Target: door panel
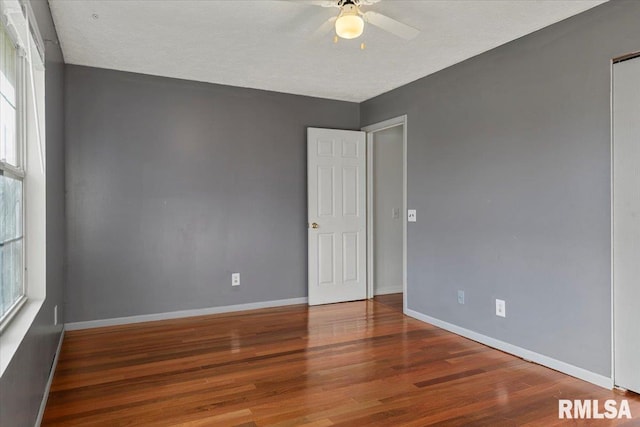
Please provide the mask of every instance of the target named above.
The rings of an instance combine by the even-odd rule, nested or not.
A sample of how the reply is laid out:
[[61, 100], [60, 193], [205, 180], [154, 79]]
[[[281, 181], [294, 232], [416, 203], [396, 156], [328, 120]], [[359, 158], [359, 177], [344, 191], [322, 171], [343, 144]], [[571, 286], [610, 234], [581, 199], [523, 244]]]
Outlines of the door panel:
[[318, 207], [318, 217], [334, 217], [335, 196], [334, 193], [334, 168], [327, 166], [319, 166], [318, 169], [317, 179]]
[[334, 238], [333, 234], [328, 234], [318, 233], [318, 269], [319, 273], [318, 278], [319, 285], [331, 285], [335, 284], [334, 275], [335, 277], [335, 261]]
[[358, 200], [359, 196], [358, 187], [359, 184], [358, 179], [358, 167], [347, 166], [342, 169], [343, 199], [343, 216], [349, 216], [358, 217]]
[[358, 260], [358, 242], [359, 238], [358, 233], [343, 233], [343, 282], [357, 282], [359, 277]]
[[[366, 279], [365, 275], [366, 255], [366, 245], [365, 154], [365, 132], [308, 128], [308, 211], [309, 305], [366, 299]], [[317, 224], [317, 228], [313, 228], [312, 224]]]
[[613, 65], [613, 129], [614, 136], [613, 159], [613, 243], [614, 299], [614, 368], [615, 384], [626, 389], [640, 392], [640, 328], [640, 311], [638, 307], [640, 300], [640, 65], [640, 59], [633, 59]]

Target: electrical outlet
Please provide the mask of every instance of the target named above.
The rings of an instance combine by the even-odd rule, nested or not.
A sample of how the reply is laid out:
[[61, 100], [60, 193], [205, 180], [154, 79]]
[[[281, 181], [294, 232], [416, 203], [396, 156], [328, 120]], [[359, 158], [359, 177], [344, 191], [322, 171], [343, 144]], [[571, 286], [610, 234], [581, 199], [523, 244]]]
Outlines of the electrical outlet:
[[232, 273], [232, 286], [239, 286], [240, 284], [240, 273]]
[[458, 290], [458, 303], [461, 304], [465, 304], [465, 292], [462, 290]]
[[506, 303], [504, 300], [496, 299], [496, 316], [502, 317], [506, 317]]
[[58, 325], [58, 305], [54, 306], [54, 326]]
[[416, 210], [414, 209], [409, 209], [408, 212], [408, 222], [416, 222]]

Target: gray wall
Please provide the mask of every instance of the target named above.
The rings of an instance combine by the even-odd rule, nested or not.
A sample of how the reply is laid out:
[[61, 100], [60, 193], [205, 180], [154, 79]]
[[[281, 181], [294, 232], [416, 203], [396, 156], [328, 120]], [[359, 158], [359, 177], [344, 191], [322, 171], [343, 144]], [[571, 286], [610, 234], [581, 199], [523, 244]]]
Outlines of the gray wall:
[[[306, 126], [353, 129], [359, 126], [359, 104], [326, 100], [69, 65], [66, 69], [66, 137], [68, 245], [68, 280], [66, 288], [66, 321], [72, 322], [294, 298], [306, 296]], [[231, 288], [231, 272], [241, 272], [241, 286]]]
[[[525, 348], [609, 377], [611, 359], [610, 197], [610, 58], [640, 49], [640, 1], [614, 1], [363, 103], [361, 109], [362, 126], [407, 113], [408, 117], [408, 206], [417, 210], [418, 223], [408, 224], [408, 300], [410, 309]], [[506, 299], [507, 319], [495, 317], [495, 298]], [[457, 305], [456, 290], [466, 290], [466, 305]]]
[[[61, 51], [55, 43], [46, 42], [46, 106], [47, 216], [47, 279], [46, 300], [27, 334], [0, 380], [0, 426], [15, 427], [32, 426], [35, 422], [59, 339], [63, 320], [61, 311], [59, 311], [60, 326], [53, 326], [53, 312], [55, 304], [62, 308], [64, 273], [65, 211], [64, 192], [63, 92], [64, 78], [64, 66]], [[57, 40], [47, 1], [41, 0], [32, 0], [32, 5], [38, 25], [44, 39]]]

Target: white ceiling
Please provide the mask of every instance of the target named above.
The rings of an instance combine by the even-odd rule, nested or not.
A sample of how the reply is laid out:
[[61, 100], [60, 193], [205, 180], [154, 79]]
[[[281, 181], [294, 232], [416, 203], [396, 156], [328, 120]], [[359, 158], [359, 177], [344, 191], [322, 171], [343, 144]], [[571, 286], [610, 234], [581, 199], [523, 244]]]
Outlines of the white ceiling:
[[[361, 102], [600, 4], [607, 0], [386, 0], [362, 9], [377, 11], [421, 30], [421, 35], [410, 41], [403, 40], [369, 25], [361, 39], [333, 44], [332, 35], [317, 39], [310, 36], [326, 19], [337, 13], [337, 9], [279, 0], [84, 0], [49, 0], [60, 42], [67, 63], [297, 94], [350, 101]], [[360, 50], [360, 41], [366, 42], [366, 50]]]

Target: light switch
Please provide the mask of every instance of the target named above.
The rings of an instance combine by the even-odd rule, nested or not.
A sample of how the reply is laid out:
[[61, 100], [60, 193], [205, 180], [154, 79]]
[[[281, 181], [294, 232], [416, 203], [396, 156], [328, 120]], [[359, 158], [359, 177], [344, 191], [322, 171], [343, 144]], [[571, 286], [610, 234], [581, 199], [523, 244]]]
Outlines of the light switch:
[[399, 219], [400, 215], [400, 208], [393, 208], [392, 211], [392, 219]]
[[409, 209], [408, 212], [408, 222], [416, 222], [416, 210], [414, 209]]
[[504, 300], [496, 299], [496, 316], [502, 317], [506, 317], [506, 303]]

